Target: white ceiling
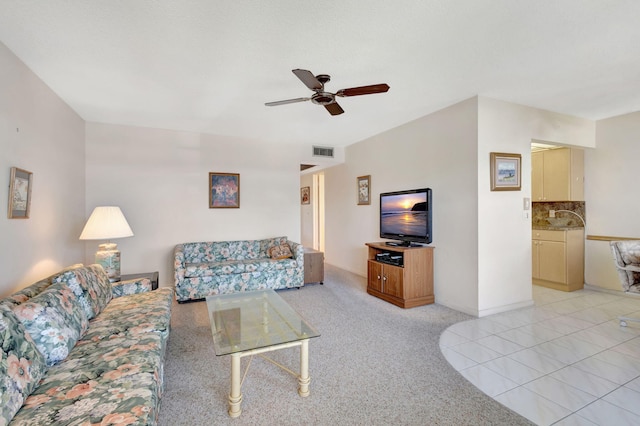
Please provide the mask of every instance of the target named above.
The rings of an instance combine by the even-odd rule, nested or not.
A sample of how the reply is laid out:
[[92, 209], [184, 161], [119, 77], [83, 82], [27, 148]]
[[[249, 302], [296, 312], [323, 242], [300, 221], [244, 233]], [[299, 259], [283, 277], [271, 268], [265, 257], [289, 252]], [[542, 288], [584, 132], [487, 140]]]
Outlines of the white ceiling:
[[[473, 96], [480, 95], [591, 119], [599, 119], [640, 110], [640, 1], [630, 0], [183, 0], [0, 0], [0, 39], [85, 120], [200, 132], [270, 142], [293, 142], [345, 146]], [[265, 102], [308, 96], [312, 94], [291, 72], [295, 67], [332, 75], [327, 91], [385, 82], [391, 86], [389, 93], [337, 99], [346, 113], [333, 117], [321, 106], [309, 102], [272, 107], [263, 106]]]

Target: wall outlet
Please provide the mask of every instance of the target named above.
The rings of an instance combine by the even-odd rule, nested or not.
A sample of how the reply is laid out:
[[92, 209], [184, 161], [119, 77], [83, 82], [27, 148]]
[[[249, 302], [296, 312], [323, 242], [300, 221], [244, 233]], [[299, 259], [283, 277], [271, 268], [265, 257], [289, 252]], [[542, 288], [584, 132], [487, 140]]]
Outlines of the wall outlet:
[[550, 218], [554, 218], [556, 217], [555, 212], [556, 214], [555, 210], [549, 210], [549, 216]]

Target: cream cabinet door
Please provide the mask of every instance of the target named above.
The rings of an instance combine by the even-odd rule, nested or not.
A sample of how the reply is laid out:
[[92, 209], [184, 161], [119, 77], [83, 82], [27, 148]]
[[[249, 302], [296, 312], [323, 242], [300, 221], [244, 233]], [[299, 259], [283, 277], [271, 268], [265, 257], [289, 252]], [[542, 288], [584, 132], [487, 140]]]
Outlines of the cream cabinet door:
[[548, 241], [538, 241], [538, 253], [537, 253], [539, 265], [539, 279], [562, 283], [567, 283], [566, 250], [566, 245], [564, 242]]
[[555, 149], [553, 150], [544, 151], [543, 186], [544, 197], [545, 201], [564, 201], [571, 200], [571, 168], [570, 170], [571, 153], [569, 149]]

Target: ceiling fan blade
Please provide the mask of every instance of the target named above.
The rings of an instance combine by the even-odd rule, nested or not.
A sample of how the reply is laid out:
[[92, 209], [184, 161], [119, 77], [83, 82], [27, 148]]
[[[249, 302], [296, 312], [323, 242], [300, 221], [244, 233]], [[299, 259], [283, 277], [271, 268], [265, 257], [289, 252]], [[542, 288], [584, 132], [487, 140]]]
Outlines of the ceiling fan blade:
[[298, 98], [286, 100], [270, 102], [265, 103], [266, 106], [275, 106], [293, 103], [304, 102], [304, 101], [308, 101], [312, 98], [304, 97], [306, 98]]
[[344, 111], [337, 103], [334, 102], [326, 105], [324, 105], [328, 112], [332, 115], [339, 115], [345, 112]]
[[372, 94], [387, 92], [390, 87], [386, 84], [377, 84], [375, 85], [364, 86], [344, 89], [339, 90], [335, 95], [342, 97], [354, 96]]
[[323, 88], [323, 85], [309, 70], [295, 69], [291, 71], [310, 89], [313, 90], [318, 90]]

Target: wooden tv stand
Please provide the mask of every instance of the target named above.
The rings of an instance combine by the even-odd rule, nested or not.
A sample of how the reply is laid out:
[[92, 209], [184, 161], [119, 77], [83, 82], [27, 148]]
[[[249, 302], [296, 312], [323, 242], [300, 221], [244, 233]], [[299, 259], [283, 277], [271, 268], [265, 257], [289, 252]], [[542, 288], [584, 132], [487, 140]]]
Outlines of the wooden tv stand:
[[[403, 308], [409, 308], [434, 303], [433, 282], [433, 253], [434, 247], [426, 246], [412, 247], [390, 246], [381, 241], [377, 243], [366, 243], [368, 250], [367, 271], [368, 269], [367, 293]], [[376, 255], [389, 253], [389, 258], [376, 260]]]

